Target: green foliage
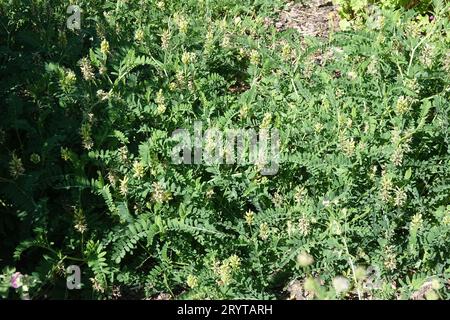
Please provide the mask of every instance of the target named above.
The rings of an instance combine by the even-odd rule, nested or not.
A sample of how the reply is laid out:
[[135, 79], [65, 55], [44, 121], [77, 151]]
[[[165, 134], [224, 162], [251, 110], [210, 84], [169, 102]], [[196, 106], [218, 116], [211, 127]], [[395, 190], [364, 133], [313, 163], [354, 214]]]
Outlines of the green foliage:
[[433, 1], [431, 0], [374, 0], [336, 0], [332, 1], [338, 6], [338, 12], [342, 19], [340, 23], [341, 28], [346, 29], [351, 25], [355, 25], [361, 28], [364, 24], [364, 20], [369, 19], [374, 16], [380, 18], [379, 9], [386, 9], [396, 10], [401, 9], [414, 9], [416, 12], [421, 14], [432, 13], [434, 7], [440, 8], [443, 4], [442, 0]]
[[[340, 1], [348, 21], [365, 12], [358, 25], [324, 39], [302, 37], [292, 30], [279, 31], [270, 23], [283, 1], [254, 0], [244, 3], [232, 0], [176, 1], [78, 1], [83, 10], [81, 30], [66, 29], [66, 1], [0, 1], [0, 109], [0, 270], [0, 296], [11, 298], [154, 298], [163, 293], [178, 299], [286, 298], [297, 282], [314, 298], [411, 298], [429, 282], [428, 298], [450, 299], [448, 281], [450, 274], [450, 100], [450, 27], [447, 4], [442, 1], [412, 10], [394, 10], [410, 2], [381, 1], [377, 15], [365, 10], [369, 1]], [[278, 129], [281, 136], [281, 165], [277, 176], [262, 176], [258, 165], [179, 165], [172, 163], [173, 131], [182, 128], [191, 131], [196, 120], [206, 128]], [[82, 271], [82, 289], [66, 290], [66, 267], [78, 264]], [[11, 275], [22, 272], [28, 290], [10, 288]], [[374, 279], [368, 272], [371, 268], [377, 271]]]

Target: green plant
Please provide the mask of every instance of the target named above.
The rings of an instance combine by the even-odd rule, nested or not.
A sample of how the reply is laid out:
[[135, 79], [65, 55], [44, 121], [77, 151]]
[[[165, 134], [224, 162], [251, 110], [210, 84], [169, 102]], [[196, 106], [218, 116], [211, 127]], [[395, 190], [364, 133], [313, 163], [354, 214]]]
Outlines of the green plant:
[[[450, 69], [448, 4], [436, 1], [431, 11], [435, 19], [417, 18], [418, 12], [382, 8], [379, 19], [369, 14], [359, 29], [336, 33], [327, 40], [303, 37], [291, 30], [280, 32], [270, 22], [282, 1], [254, 0], [245, 3], [229, 0], [179, 1], [79, 1], [83, 10], [81, 30], [67, 31], [65, 1], [0, 1], [0, 58], [2, 114], [0, 121], [0, 264], [5, 267], [0, 284], [1, 297], [18, 298], [7, 284], [15, 270], [36, 280], [28, 290], [29, 298], [154, 298], [161, 294], [180, 299], [285, 298], [291, 281], [300, 281], [311, 298], [410, 298], [430, 278], [435, 279], [432, 297], [448, 299], [450, 219], [449, 79]], [[171, 134], [180, 128], [192, 131], [196, 120], [208, 128], [277, 129], [281, 135], [281, 160], [279, 174], [264, 177], [257, 164], [181, 165], [172, 162], [171, 153], [176, 143]], [[82, 289], [66, 289], [67, 266], [78, 265], [82, 271]], [[354, 13], [364, 9], [366, 2], [351, 2]]]
[[417, 14], [423, 14], [430, 13], [435, 4], [437, 8], [442, 6], [442, 0], [441, 2], [429, 0], [424, 1], [412, 0], [335, 0], [334, 2], [338, 7], [338, 11], [341, 18], [340, 25], [342, 29], [346, 29], [352, 25], [352, 24], [361, 27], [365, 19], [374, 17], [382, 20], [382, 15], [377, 14], [380, 9], [386, 9], [395, 10], [403, 8], [406, 9], [414, 9]]

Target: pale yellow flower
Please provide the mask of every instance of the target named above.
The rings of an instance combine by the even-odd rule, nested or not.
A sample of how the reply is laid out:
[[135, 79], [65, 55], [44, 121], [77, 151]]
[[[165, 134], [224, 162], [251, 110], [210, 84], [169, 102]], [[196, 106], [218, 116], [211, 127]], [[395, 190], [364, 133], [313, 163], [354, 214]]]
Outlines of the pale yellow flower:
[[101, 43], [100, 50], [103, 55], [107, 55], [109, 53], [110, 45], [109, 47], [109, 43], [105, 38]]
[[80, 68], [83, 78], [88, 81], [94, 79], [94, 71], [92, 66], [90, 62], [87, 58], [83, 58], [80, 62]]
[[308, 219], [304, 217], [299, 219], [298, 226], [300, 233], [302, 236], [306, 236], [309, 234], [310, 230], [310, 223]]
[[170, 42], [171, 36], [170, 32], [167, 30], [166, 30], [162, 33], [161, 38], [161, 45], [162, 49], [167, 50], [168, 50]]
[[261, 122], [260, 128], [265, 129], [270, 127], [271, 126], [272, 118], [272, 114], [269, 112], [268, 112], [264, 114], [264, 117], [262, 123]]
[[194, 275], [189, 275], [186, 282], [189, 287], [193, 289], [197, 287], [198, 285], [198, 278]]
[[238, 256], [234, 254], [228, 258], [228, 262], [230, 266], [233, 270], [238, 270], [241, 264], [241, 260]]
[[395, 206], [400, 207], [402, 207], [405, 203], [407, 199], [407, 195], [405, 191], [403, 189], [399, 188], [397, 188], [395, 192], [395, 198], [394, 202]]
[[171, 200], [171, 196], [170, 192], [166, 191], [162, 183], [158, 182], [154, 182], [152, 185], [153, 189], [152, 196], [153, 201], [161, 204], [167, 201]]
[[297, 205], [298, 205], [302, 204], [305, 199], [307, 195], [307, 190], [304, 188], [306, 187], [297, 187], [294, 196], [294, 200]]
[[134, 39], [138, 42], [142, 42], [144, 39], [144, 35], [145, 37], [144, 31], [141, 29], [139, 29], [135, 31]]
[[268, 224], [264, 222], [265, 223], [261, 223], [259, 230], [259, 237], [263, 240], [267, 240], [269, 236], [270, 230]]
[[384, 257], [384, 265], [388, 271], [389, 270], [392, 271], [396, 269], [397, 265], [397, 260], [394, 246], [390, 245], [385, 248]]
[[145, 171], [145, 167], [144, 166], [141, 162], [137, 161], [136, 160], [133, 164], [133, 170], [134, 172], [133, 177], [138, 178], [136, 179], [141, 179], [144, 175]]
[[260, 55], [258, 51], [253, 49], [250, 53], [250, 64], [254, 65], [256, 66], [257, 64], [258, 66], [261, 61]]
[[423, 223], [423, 219], [422, 214], [418, 213], [416, 213], [413, 217], [410, 223], [410, 229], [413, 230], [418, 230], [422, 227]]
[[248, 210], [245, 214], [245, 220], [248, 225], [252, 225], [254, 220], [254, 212], [250, 210]]
[[124, 196], [126, 196], [128, 193], [128, 183], [129, 179], [126, 175], [124, 178], [120, 180], [120, 193]]

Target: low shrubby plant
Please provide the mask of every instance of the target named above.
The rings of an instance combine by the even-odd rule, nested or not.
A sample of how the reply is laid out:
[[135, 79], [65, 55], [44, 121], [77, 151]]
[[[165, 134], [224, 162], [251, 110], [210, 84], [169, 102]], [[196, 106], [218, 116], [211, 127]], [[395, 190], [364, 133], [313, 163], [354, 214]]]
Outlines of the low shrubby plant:
[[[450, 43], [448, 5], [436, 0], [431, 12], [433, 19], [423, 19], [419, 11], [390, 8], [384, 0], [376, 16], [370, 14], [356, 27], [330, 34], [328, 39], [304, 37], [292, 30], [279, 32], [271, 22], [283, 2], [264, 0], [242, 2], [227, 0], [180, 1], [81, 1], [81, 29], [67, 30], [65, 1], [0, 1], [1, 116], [0, 121], [0, 266], [0, 294], [4, 298], [154, 298], [162, 296], [179, 299], [281, 299], [300, 296], [323, 299], [448, 299], [450, 266], [450, 103]], [[280, 134], [280, 166], [276, 175], [263, 175], [257, 162], [213, 165], [173, 163], [171, 155], [176, 142], [171, 134], [178, 129], [192, 130], [195, 122], [223, 131], [230, 129], [276, 129]], [[68, 267], [75, 265], [81, 269], [81, 290], [67, 289]]]

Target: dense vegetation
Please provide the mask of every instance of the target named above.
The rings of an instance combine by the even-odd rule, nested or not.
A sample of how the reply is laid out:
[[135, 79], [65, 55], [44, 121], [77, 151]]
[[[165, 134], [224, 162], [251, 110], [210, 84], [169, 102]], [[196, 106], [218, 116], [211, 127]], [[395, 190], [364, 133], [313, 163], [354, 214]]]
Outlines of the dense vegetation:
[[[82, 8], [80, 29], [70, 30], [66, 26], [68, 1], [50, 0], [0, 0], [0, 295], [4, 298], [137, 298], [212, 299], [234, 298], [283, 299], [291, 297], [355, 299], [407, 299], [423, 295], [428, 299], [450, 299], [450, 42], [449, 3], [441, 1], [339, 1], [342, 32], [331, 32], [327, 39], [303, 36], [294, 30], [278, 31], [273, 22], [286, 3], [280, 0], [170, 0], [80, 0], [75, 3]], [[191, 165], [172, 163], [173, 131], [182, 128], [192, 130], [196, 120], [206, 128], [278, 129], [281, 136], [280, 167], [277, 175], [262, 176], [261, 166], [249, 164]], [[80, 291], [66, 289], [67, 266], [78, 265], [82, 272]]]

